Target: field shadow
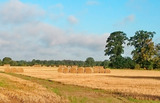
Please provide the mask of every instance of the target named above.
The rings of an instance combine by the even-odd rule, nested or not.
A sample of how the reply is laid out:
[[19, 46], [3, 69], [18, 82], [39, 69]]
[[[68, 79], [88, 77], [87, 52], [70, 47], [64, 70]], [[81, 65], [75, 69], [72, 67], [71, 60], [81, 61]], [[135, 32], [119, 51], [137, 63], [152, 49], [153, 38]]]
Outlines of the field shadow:
[[160, 80], [160, 76], [154, 77], [156, 76], [121, 76], [111, 75], [107, 75], [107, 77], [121, 78], [135, 79], [151, 79]]

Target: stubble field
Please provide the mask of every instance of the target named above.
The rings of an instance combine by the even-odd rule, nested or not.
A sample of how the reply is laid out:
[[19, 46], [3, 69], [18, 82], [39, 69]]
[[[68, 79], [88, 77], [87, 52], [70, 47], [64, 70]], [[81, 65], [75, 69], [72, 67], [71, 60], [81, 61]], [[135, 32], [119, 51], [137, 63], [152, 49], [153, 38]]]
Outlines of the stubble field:
[[[86, 87], [95, 88], [104, 90], [108, 91], [112, 93], [118, 94], [122, 96], [129, 97], [127, 96], [132, 97], [137, 99], [154, 100], [160, 100], [160, 71], [155, 71], [135, 70], [111, 70], [111, 73], [109, 74], [96, 73], [88, 74], [67, 73], [67, 74], [62, 73], [58, 73], [57, 70], [59, 68], [54, 67], [21, 67], [21, 68], [25, 69], [23, 73], [19, 73], [21, 74], [33, 77], [41, 78], [49, 80], [51, 80], [63, 83], [64, 84], [68, 84]], [[4, 67], [0, 67], [0, 71], [4, 71]], [[20, 68], [19, 67], [15, 67], [18, 68]]]

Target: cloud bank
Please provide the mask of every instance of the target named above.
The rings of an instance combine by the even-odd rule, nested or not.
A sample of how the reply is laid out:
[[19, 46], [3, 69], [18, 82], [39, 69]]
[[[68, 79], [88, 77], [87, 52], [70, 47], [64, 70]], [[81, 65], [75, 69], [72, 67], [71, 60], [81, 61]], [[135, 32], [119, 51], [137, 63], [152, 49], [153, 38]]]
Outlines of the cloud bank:
[[10, 1], [0, 5], [1, 6], [0, 13], [0, 17], [1, 23], [5, 24], [9, 23], [10, 24], [16, 23], [14, 24], [22, 23], [38, 19], [40, 15], [41, 16], [44, 15], [44, 11], [40, 9], [36, 6], [34, 5], [30, 5], [24, 4], [18, 0], [10, 0]]
[[[18, 0], [10, 0], [10, 1], [3, 4], [0, 5], [2, 5], [0, 11], [0, 42], [1, 54], [0, 58], [7, 56], [11, 57], [16, 60], [26, 59], [24, 60], [41, 59], [48, 59], [46, 60], [53, 59], [60, 60], [64, 59], [83, 60], [90, 56], [95, 58], [95, 60], [103, 60], [108, 57], [104, 57], [104, 50], [106, 38], [107, 38], [109, 34], [108, 33], [99, 35], [75, 32], [74, 30], [65, 30], [50, 24], [46, 23], [40, 20], [45, 15], [45, 11], [37, 6], [29, 4], [25, 4], [21, 2]], [[78, 23], [78, 19], [76, 17], [72, 16], [68, 16], [68, 20], [71, 24], [75, 24]], [[57, 5], [57, 7], [62, 7], [62, 5]]]

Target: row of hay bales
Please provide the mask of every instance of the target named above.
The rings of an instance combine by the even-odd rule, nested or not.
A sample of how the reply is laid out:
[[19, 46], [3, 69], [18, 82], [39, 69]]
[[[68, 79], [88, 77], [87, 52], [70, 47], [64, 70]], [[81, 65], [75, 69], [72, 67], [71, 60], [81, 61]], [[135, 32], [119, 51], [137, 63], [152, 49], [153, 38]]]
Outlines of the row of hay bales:
[[9, 73], [20, 73], [24, 72], [23, 68], [16, 68], [9, 65], [11, 64], [5, 64], [2, 66], [6, 67], [4, 68], [4, 72]]
[[105, 69], [101, 66], [94, 66], [93, 68], [91, 67], [85, 67], [71, 66], [73, 67], [69, 66], [70, 67], [64, 66], [59, 66], [58, 71], [60, 73], [110, 73], [111, 72], [110, 69]]
[[24, 72], [23, 68], [13, 68], [6, 66], [8, 67], [4, 68], [4, 72], [9, 73], [23, 73]]

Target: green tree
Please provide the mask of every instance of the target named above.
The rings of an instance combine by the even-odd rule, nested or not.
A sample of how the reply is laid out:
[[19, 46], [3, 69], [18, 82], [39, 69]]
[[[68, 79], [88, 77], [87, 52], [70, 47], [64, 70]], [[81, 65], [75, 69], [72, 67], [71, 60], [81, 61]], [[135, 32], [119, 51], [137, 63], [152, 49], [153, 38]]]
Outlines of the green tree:
[[3, 64], [10, 64], [12, 61], [13, 60], [9, 57], [4, 57], [2, 61]]
[[110, 63], [110, 61], [109, 60], [105, 60], [102, 62], [102, 66], [105, 68], [108, 68]]
[[119, 68], [117, 69], [122, 68], [120, 69], [124, 68], [125, 68], [124, 65], [125, 60], [122, 56], [118, 56], [114, 59], [115, 60], [111, 62], [110, 66], [113, 68]]
[[90, 67], [94, 66], [95, 62], [93, 58], [92, 57], [88, 57], [85, 62], [86, 67], [87, 66], [92, 66]]
[[[110, 56], [111, 66], [113, 66], [114, 68], [114, 64], [115, 65], [117, 65], [112, 63], [117, 62], [116, 60], [120, 60], [118, 59], [122, 58], [121, 54], [124, 53], [124, 48], [123, 44], [125, 44], [125, 40], [129, 39], [127, 38], [125, 33], [121, 31], [117, 31], [110, 34], [110, 35], [106, 41], [107, 45], [106, 43], [105, 49], [106, 47], [105, 51], [105, 55], [106, 55]], [[116, 67], [118, 66], [115, 66]]]
[[136, 64], [135, 63], [130, 57], [126, 57], [125, 59], [124, 57], [124, 68], [127, 68], [134, 69]]
[[17, 65], [20, 66], [27, 66], [27, 62], [23, 60], [19, 60], [21, 61], [17, 61]]
[[160, 43], [155, 46], [156, 50], [156, 55], [154, 57], [154, 68], [159, 68], [160, 70]]
[[153, 65], [153, 57], [156, 53], [156, 51], [154, 47], [154, 42], [152, 41], [153, 35], [154, 37], [155, 32], [151, 32], [140, 30], [141, 31], [137, 31], [134, 36], [130, 38], [128, 45], [134, 46], [135, 49], [133, 50], [131, 54], [133, 55], [133, 61], [134, 59], [136, 63], [139, 64], [141, 64], [139, 65], [143, 68], [152, 69]]
[[97, 66], [101, 66], [102, 65], [102, 61], [95, 61], [94, 65]]
[[12, 60], [10, 63], [11, 66], [17, 66], [19, 64], [17, 62]]
[[0, 59], [0, 66], [2, 66], [2, 61]]

